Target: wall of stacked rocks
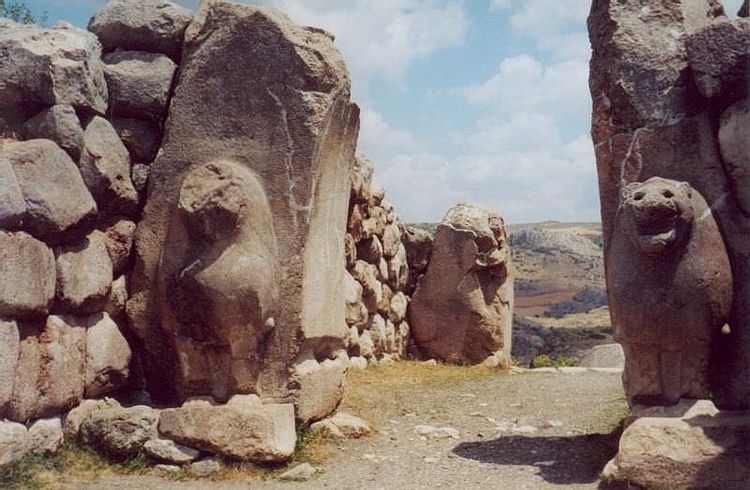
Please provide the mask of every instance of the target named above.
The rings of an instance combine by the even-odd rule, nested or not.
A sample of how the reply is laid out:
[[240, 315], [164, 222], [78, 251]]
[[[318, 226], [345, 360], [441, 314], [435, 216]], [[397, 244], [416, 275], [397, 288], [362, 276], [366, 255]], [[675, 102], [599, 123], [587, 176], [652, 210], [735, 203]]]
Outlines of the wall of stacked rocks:
[[[254, 461], [284, 461], [292, 452], [295, 422], [311, 423], [332, 414], [343, 394], [343, 375], [348, 365], [403, 358], [409, 353], [410, 331], [405, 313], [418, 276], [426, 268], [432, 237], [405, 226], [372, 180], [373, 164], [354, 151], [358, 129], [358, 110], [349, 100], [349, 81], [345, 65], [324, 30], [296, 27], [279, 12], [218, 2], [197, 14], [169, 2], [113, 0], [91, 19], [88, 32], [63, 23], [49, 29], [0, 21], [0, 78], [0, 387], [0, 444], [0, 466], [29, 451], [53, 451], [67, 435], [124, 457], [143, 451], [145, 445], [184, 443], [179, 451], [212, 453]], [[220, 442], [202, 440], [206, 435], [172, 433], [178, 416], [225, 417], [273, 428], [266, 440], [283, 445], [247, 455], [223, 455]], [[224, 73], [228, 58], [243, 64], [231, 43], [218, 48], [231, 29], [274, 34], [281, 49], [269, 58], [257, 57], [243, 47], [243, 56], [284, 70], [253, 69], [254, 79], [226, 77], [226, 86], [205, 86], [214, 69]], [[224, 303], [224, 280], [212, 284], [211, 275], [232, 278], [242, 263], [232, 259], [230, 269], [194, 268], [196, 262], [215, 253], [231, 258], [237, 249], [262, 258], [263, 273], [251, 276], [256, 283], [229, 291], [254, 300]], [[125, 450], [106, 446], [121, 436], [101, 428], [120, 424], [135, 435]], [[132, 405], [160, 400], [179, 407], [161, 427], [162, 411]], [[220, 332], [207, 339], [201, 325], [216, 321]], [[217, 400], [196, 405], [186, 399], [196, 395]], [[237, 305], [258, 303], [257, 315]], [[244, 90], [244, 107], [230, 96]], [[205, 103], [213, 94], [224, 94], [222, 102]], [[248, 356], [230, 346], [250, 346]], [[96, 401], [114, 395], [123, 403]], [[315, 98], [303, 94], [317, 83]], [[284, 84], [272, 78], [284, 71]]]
[[[347, 232], [345, 242], [347, 272], [345, 276], [346, 288], [346, 320], [349, 331], [346, 351], [355, 364], [364, 365], [368, 363], [403, 359], [415, 352], [410, 343], [410, 329], [407, 317], [407, 310], [413, 289], [413, 281], [421, 271], [410, 270], [407, 247], [415, 254], [415, 248], [410, 237], [419, 232], [405, 225], [390, 203], [385, 200], [385, 189], [373, 183], [373, 164], [364, 154], [360, 153], [356, 156], [353, 173]], [[427, 243], [431, 244], [431, 237], [425, 234]], [[425, 250], [429, 255], [429, 244]]]

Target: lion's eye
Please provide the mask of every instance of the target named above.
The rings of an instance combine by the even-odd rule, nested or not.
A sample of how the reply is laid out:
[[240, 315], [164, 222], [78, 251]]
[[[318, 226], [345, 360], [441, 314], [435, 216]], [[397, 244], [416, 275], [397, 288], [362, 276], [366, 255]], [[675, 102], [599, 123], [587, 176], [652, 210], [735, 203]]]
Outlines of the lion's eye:
[[662, 194], [665, 198], [671, 199], [670, 198], [674, 197], [674, 194], [669, 190], [664, 190], [663, 189]]
[[645, 197], [645, 193], [643, 192], [637, 192], [633, 195], [633, 199], [636, 201], [639, 201], [643, 199]]

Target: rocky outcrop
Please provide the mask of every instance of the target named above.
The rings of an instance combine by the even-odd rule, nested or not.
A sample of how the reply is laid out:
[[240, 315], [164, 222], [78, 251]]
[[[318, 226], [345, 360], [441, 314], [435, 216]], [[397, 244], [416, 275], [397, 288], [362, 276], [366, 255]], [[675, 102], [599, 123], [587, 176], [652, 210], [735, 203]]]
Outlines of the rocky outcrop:
[[410, 305], [409, 316], [415, 342], [424, 355], [456, 363], [480, 363], [500, 350], [508, 362], [510, 360], [511, 342], [513, 289], [509, 271], [509, 251], [503, 219], [496, 213], [470, 204], [457, 204], [450, 209], [437, 229], [432, 255], [426, 273], [419, 281]]

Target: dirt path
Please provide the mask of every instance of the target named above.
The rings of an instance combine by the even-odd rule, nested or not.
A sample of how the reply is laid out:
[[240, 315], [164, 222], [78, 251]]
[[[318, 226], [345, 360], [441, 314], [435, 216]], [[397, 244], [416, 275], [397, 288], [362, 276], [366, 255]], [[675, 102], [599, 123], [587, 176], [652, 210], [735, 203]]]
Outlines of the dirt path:
[[[343, 408], [373, 422], [377, 433], [370, 438], [337, 442], [329, 446], [327, 455], [315, 464], [319, 472], [306, 482], [285, 482], [275, 479], [276, 473], [266, 480], [238, 481], [189, 480], [176, 482], [162, 477], [150, 476], [140, 477], [109, 475], [90, 481], [70, 481], [63, 483], [63, 488], [88, 489], [238, 489], [243, 488], [276, 489], [425, 489], [444, 488], [467, 489], [558, 489], [585, 490], [614, 487], [599, 484], [598, 473], [615, 452], [617, 436], [614, 432], [626, 409], [619, 373], [602, 372], [552, 373], [533, 372], [521, 374], [487, 373], [468, 368], [427, 367], [410, 365], [365, 370], [351, 375]], [[430, 428], [421, 426], [451, 429], [429, 433]]]

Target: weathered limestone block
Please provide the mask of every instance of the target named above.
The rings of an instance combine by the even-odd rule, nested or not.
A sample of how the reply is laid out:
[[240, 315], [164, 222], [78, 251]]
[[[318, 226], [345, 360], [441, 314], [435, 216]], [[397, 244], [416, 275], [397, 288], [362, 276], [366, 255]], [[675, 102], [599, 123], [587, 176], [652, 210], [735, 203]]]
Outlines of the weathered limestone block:
[[98, 204], [100, 211], [111, 212], [115, 214], [129, 216], [135, 212], [138, 202], [138, 196], [130, 178], [130, 159], [129, 154], [113, 127], [107, 120], [97, 116], [90, 121], [84, 130], [84, 147], [81, 154], [80, 165], [80, 171], [86, 185]]
[[129, 118], [111, 118], [110, 122], [130, 154], [132, 161], [144, 164], [152, 162], [156, 156], [161, 140], [161, 132], [157, 124], [151, 121], [147, 121]]
[[401, 233], [397, 224], [391, 223], [384, 227], [383, 236], [383, 253], [385, 257], [389, 259], [394, 257], [398, 252], [401, 245]]
[[173, 79], [177, 66], [170, 58], [162, 54], [139, 51], [117, 51], [103, 55], [105, 79], [107, 83], [109, 96], [109, 114], [115, 117], [128, 117], [147, 120], [156, 120], [163, 119], [166, 115], [168, 101]]
[[723, 241], [715, 221], [703, 197], [686, 183], [653, 177], [643, 183], [631, 183], [624, 188], [607, 257], [607, 285], [610, 296], [610, 310], [615, 330], [615, 339], [623, 345], [626, 361], [623, 380], [630, 403], [674, 404], [682, 397], [705, 398], [710, 396], [709, 360], [714, 343], [728, 319], [732, 304], [732, 271]]
[[348, 358], [327, 359], [320, 363], [313, 359], [306, 360], [296, 365], [293, 376], [300, 387], [296, 394], [295, 404], [297, 420], [304, 424], [309, 424], [329, 416], [334, 413], [340, 402], [344, 392], [344, 380]]
[[[24, 199], [26, 211], [19, 228], [51, 243], [55, 243], [76, 233], [97, 211], [96, 204], [87, 189], [77, 167], [67, 154], [51, 140], [38, 139], [29, 141], [6, 143], [0, 147], [0, 167], [9, 162]], [[12, 180], [8, 185], [13, 186]]]
[[83, 129], [74, 108], [70, 105], [55, 105], [44, 109], [26, 122], [23, 127], [24, 139], [48, 139], [53, 141], [70, 155], [73, 160], [78, 160], [83, 144]]
[[40, 330], [39, 325], [31, 324], [19, 324], [20, 339], [17, 364], [13, 381], [13, 393], [5, 408], [4, 416], [14, 421], [24, 422], [61, 413], [77, 405], [83, 397], [85, 356], [85, 325], [80, 324], [74, 317], [50, 316]]
[[24, 320], [41, 320], [45, 318], [48, 312], [55, 294], [55, 260], [52, 251], [42, 242], [24, 232], [0, 233], [0, 316]]
[[106, 303], [104, 307], [104, 311], [109, 314], [110, 317], [115, 318], [124, 313], [128, 298], [127, 276], [123, 275], [115, 279], [112, 283]]
[[0, 49], [4, 54], [0, 59], [0, 78], [3, 82], [0, 86], [0, 134], [10, 129], [20, 132], [20, 124], [43, 108], [60, 104], [73, 106], [86, 112], [104, 114], [107, 107], [107, 92], [100, 61], [101, 47], [95, 36], [85, 31], [65, 25], [47, 30], [34, 25], [21, 25], [3, 18], [0, 25]]
[[280, 300], [280, 262], [272, 214], [263, 187], [251, 170], [235, 162], [218, 161], [195, 167], [182, 182], [178, 206], [166, 237], [160, 265], [159, 291], [163, 326], [175, 343], [181, 355], [181, 388], [183, 396], [209, 394], [219, 400], [227, 400], [233, 393], [248, 393], [254, 390], [261, 364], [259, 348], [276, 324]]
[[64, 439], [61, 419], [59, 416], [50, 418], [35, 420], [28, 428], [28, 448], [30, 453], [47, 454], [53, 454], [57, 452], [62, 445]]
[[0, 420], [0, 469], [3, 469], [24, 458], [28, 453], [29, 442], [27, 429], [25, 425], [15, 422]]
[[357, 258], [372, 264], [379, 264], [384, 255], [383, 245], [377, 236], [371, 236], [370, 238], [359, 241], [356, 247], [356, 254]]
[[[346, 233], [344, 245], [346, 266], [348, 269], [354, 266], [357, 260], [357, 245], [353, 237], [350, 233]], [[0, 219], [2, 219], [1, 215]]]
[[382, 301], [382, 284], [377, 280], [378, 270], [376, 266], [365, 262], [359, 259], [354, 267], [350, 272], [353, 277], [361, 284], [363, 289], [362, 300], [369, 313], [373, 313], [377, 311], [378, 304]]
[[124, 459], [135, 456], [141, 453], [146, 442], [157, 437], [157, 423], [159, 419], [159, 411], [143, 405], [138, 405], [129, 408], [115, 407], [101, 409], [92, 411], [86, 420], [81, 424], [80, 431], [83, 442], [105, 455], [114, 459]]
[[[723, 13], [721, 5], [713, 0], [684, 0], [650, 5], [645, 9], [638, 3], [606, 0], [593, 2], [588, 21], [589, 35], [593, 48], [589, 84], [593, 102], [592, 123], [592, 137], [595, 148], [599, 177], [605, 244], [611, 232], [612, 220], [617, 208], [620, 182], [624, 176], [627, 182], [638, 180], [638, 162], [634, 160], [645, 152], [636, 145], [642, 134], [657, 131], [661, 124], [669, 125], [701, 111], [694, 95], [690, 93], [692, 75], [689, 69], [687, 49], [683, 41], [688, 35], [706, 26]], [[639, 177], [644, 180], [654, 175], [691, 180], [679, 175], [667, 175], [648, 168]], [[653, 154], [650, 148], [646, 147], [645, 158]], [[685, 154], [689, 150], [683, 147], [678, 153]], [[693, 149], [695, 157], [706, 153], [698, 153]], [[660, 166], [654, 159], [652, 165]], [[635, 158], [626, 158], [629, 153]]]
[[395, 323], [399, 323], [405, 319], [406, 317], [408, 305], [408, 297], [404, 293], [399, 291], [391, 298], [389, 311], [388, 312], [388, 320]]
[[[248, 169], [264, 192], [281, 261], [278, 314], [266, 340], [255, 386], [242, 383], [242, 391], [254, 391], [268, 397], [288, 397], [294, 393], [288, 374], [300, 349], [311, 350], [314, 358], [325, 358], [342, 346], [346, 330], [343, 296], [344, 238], [350, 186], [349, 175], [358, 128], [358, 108], [349, 102], [349, 79], [342, 57], [334, 47], [330, 36], [320, 29], [297, 27], [284, 15], [274, 10], [221, 2], [204, 2], [198, 15], [185, 33], [185, 46], [162, 146], [151, 170], [148, 199], [136, 241], [136, 264], [128, 310], [132, 326], [146, 344], [146, 368], [150, 390], [160, 397], [176, 396], [174, 387], [185, 389], [177, 362], [180, 354], [199, 351], [198, 345], [176, 345], [164, 353], [178, 323], [167, 314], [164, 291], [156, 285], [173, 275], [164, 266], [166, 258], [180, 255], [180, 271], [189, 266], [186, 255], [176, 254], [171, 235], [183, 179], [196, 168], [220, 160]], [[270, 236], [259, 233], [252, 243], [267, 243], [258, 250], [268, 250]], [[200, 380], [192, 393], [205, 392], [210, 384]], [[206, 335], [211, 331], [198, 324], [191, 334]], [[187, 272], [197, 273], [204, 266], [198, 264]], [[228, 239], [224, 248], [211, 244], [218, 251], [233, 245]], [[198, 242], [192, 256], [199, 258]], [[229, 372], [212, 366], [215, 373]], [[183, 284], [192, 280], [186, 273]], [[227, 389], [224, 397], [237, 391]]]
[[56, 264], [56, 308], [66, 313], [81, 315], [88, 315], [103, 311], [108, 299], [113, 279], [113, 271], [112, 264], [105, 242], [107, 237], [101, 232], [95, 230], [82, 241], [71, 245], [55, 248]]
[[433, 237], [426, 231], [415, 227], [407, 226], [402, 236], [402, 241], [406, 251], [408, 264], [412, 270], [419, 272], [426, 270], [427, 266], [429, 262], [433, 246]]
[[155, 460], [163, 463], [181, 465], [193, 462], [200, 456], [200, 451], [189, 447], [178, 444], [171, 440], [167, 439], [157, 439], [148, 440], [144, 445], [144, 450], [149, 457]]
[[750, 216], [750, 149], [746, 143], [750, 137], [750, 102], [745, 98], [729, 107], [721, 116], [718, 136], [721, 154], [728, 176], [733, 196], [745, 216]]
[[106, 51], [112, 51], [116, 49], [135, 50], [164, 53], [176, 61], [180, 58], [185, 30], [193, 19], [194, 15], [192, 11], [174, 3], [157, 0], [115, 0], [108, 3], [89, 20], [88, 29], [97, 35]]
[[661, 407], [634, 406], [629, 417], [632, 421], [625, 429], [620, 440], [618, 454], [605, 471], [607, 476], [648, 488], [696, 488], [738, 490], [747, 488], [747, 482], [750, 477], [750, 464], [747, 458], [747, 435], [750, 430], [746, 411], [719, 411], [709, 400], [682, 400], [679, 404], [665, 409]]
[[65, 416], [63, 423], [63, 429], [64, 437], [72, 441], [78, 441], [82, 424], [86, 421], [93, 412], [109, 408], [121, 408], [120, 403], [111, 398], [99, 399], [101, 400], [84, 399], [74, 408], [69, 411]]
[[290, 404], [264, 404], [241, 400], [242, 396], [237, 395], [224, 406], [198, 405], [163, 410], [159, 418], [158, 429], [161, 436], [187, 446], [215, 453], [222, 456], [243, 461], [270, 463], [287, 461], [293, 454], [296, 441], [294, 406]]
[[509, 251], [503, 219], [497, 213], [469, 204], [456, 204], [447, 213], [437, 230], [432, 257], [425, 274], [420, 280], [411, 302], [409, 317], [414, 339], [418, 347], [426, 356], [459, 363], [480, 363], [498, 350], [510, 355], [511, 342], [513, 287], [509, 272]]
[[84, 379], [85, 387], [85, 397], [94, 398], [115, 392], [122, 387], [127, 380], [129, 373], [129, 366], [131, 359], [131, 349], [118, 326], [106, 312], [89, 318], [91, 324], [86, 330], [86, 362]]

